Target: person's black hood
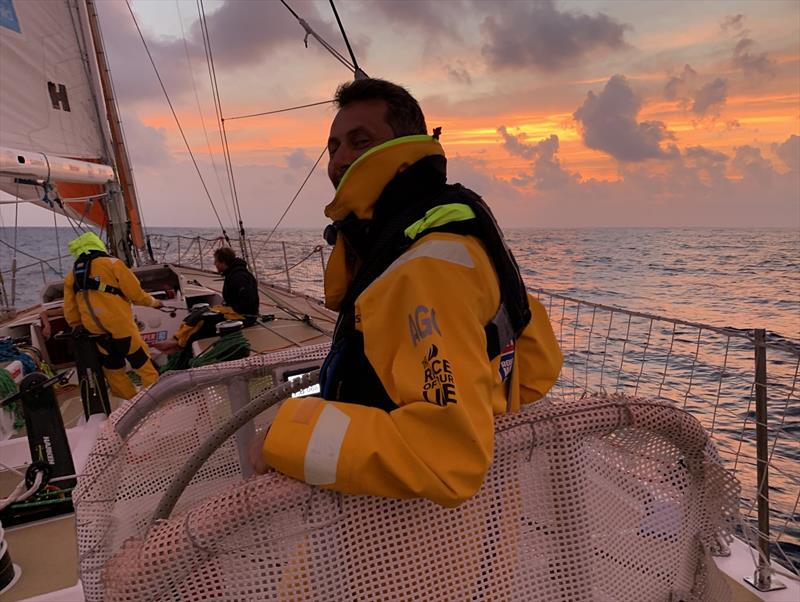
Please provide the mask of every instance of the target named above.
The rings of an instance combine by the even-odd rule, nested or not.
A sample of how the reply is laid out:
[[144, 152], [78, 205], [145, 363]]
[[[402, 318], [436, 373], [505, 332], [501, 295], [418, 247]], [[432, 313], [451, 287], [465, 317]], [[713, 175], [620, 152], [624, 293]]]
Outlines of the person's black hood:
[[246, 263], [242, 258], [236, 257], [226, 269], [222, 273], [223, 276], [226, 276], [235, 271], [243, 269], [246, 271], [249, 271]]

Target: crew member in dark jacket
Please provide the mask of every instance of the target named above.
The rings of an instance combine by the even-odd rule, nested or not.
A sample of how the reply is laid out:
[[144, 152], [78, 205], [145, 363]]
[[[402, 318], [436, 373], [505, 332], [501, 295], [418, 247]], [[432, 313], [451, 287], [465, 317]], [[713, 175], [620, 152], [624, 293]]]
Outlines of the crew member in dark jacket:
[[259, 309], [259, 294], [255, 277], [248, 269], [246, 262], [242, 259], [237, 257], [231, 247], [223, 247], [216, 250], [214, 254], [215, 269], [225, 278], [222, 293], [225, 305], [243, 317], [229, 319], [243, 319], [246, 325], [254, 323]]
[[172, 339], [153, 346], [164, 353], [173, 353], [182, 350], [193, 340], [215, 335], [214, 326], [221, 320], [242, 320], [246, 326], [255, 324], [259, 309], [259, 294], [256, 279], [249, 270], [245, 261], [237, 257], [231, 247], [221, 247], [214, 252], [215, 269], [224, 277], [222, 294], [225, 305], [214, 305], [208, 309], [208, 314], [216, 314], [213, 319], [191, 313], [180, 326]]

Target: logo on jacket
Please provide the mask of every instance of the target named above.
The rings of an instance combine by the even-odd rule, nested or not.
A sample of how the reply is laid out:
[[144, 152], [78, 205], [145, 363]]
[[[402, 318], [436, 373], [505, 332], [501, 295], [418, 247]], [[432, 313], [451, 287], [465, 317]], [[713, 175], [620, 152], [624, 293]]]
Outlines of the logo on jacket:
[[438, 358], [439, 352], [438, 347], [433, 343], [422, 361], [422, 365], [424, 372], [423, 399], [428, 402], [442, 407], [450, 403], [457, 403], [455, 385], [449, 360]]
[[412, 342], [414, 346], [423, 339], [435, 332], [441, 337], [441, 333], [436, 318], [436, 311], [433, 307], [429, 308], [423, 305], [418, 305], [413, 314], [408, 315], [409, 330]]
[[499, 373], [501, 380], [505, 380], [510, 374], [512, 370], [514, 361], [515, 345], [513, 340], [500, 352]]

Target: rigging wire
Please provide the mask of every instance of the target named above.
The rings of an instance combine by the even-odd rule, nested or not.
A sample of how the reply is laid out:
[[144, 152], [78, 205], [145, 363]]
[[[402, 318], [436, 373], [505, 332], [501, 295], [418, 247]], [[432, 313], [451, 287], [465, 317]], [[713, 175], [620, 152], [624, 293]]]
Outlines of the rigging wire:
[[[0, 302], [3, 308], [7, 309], [12, 306], [5, 285], [5, 280], [0, 272]], [[2, 231], [5, 231], [6, 226], [3, 208], [0, 206], [0, 226], [2, 226]], [[0, 235], [0, 242], [4, 242], [2, 235]], [[19, 185], [17, 182], [17, 195], [19, 190]], [[4, 254], [0, 252], [0, 258]], [[0, 261], [0, 265], [2, 265], [2, 261]]]
[[[217, 95], [217, 89], [215, 85], [215, 72], [212, 71], [212, 60], [209, 47], [204, 11], [201, 0], [196, 0], [196, 4], [198, 12], [198, 17], [203, 41], [203, 45], [215, 112], [216, 125], [221, 147], [223, 150], [223, 159], [226, 170], [226, 175], [231, 196], [231, 200], [234, 205], [234, 214], [236, 214], [234, 197], [235, 197], [232, 171], [228, 163], [228, 157], [225, 151], [226, 148], [222, 133], [221, 121], [222, 117]], [[237, 220], [233, 219], [234, 225]]]
[[[203, 0], [199, 0], [200, 22], [208, 64], [217, 115], [220, 126], [220, 132], [232, 196], [234, 211], [238, 220], [239, 228], [240, 245], [243, 257], [246, 261], [247, 255], [245, 242], [244, 229], [235, 181], [225, 125], [225, 121], [223, 117], [218, 85], [211, 44], [204, 7]], [[226, 240], [230, 243], [226, 235]]]
[[309, 24], [296, 13], [288, 4], [285, 0], [281, 0], [281, 2], [305, 30], [306, 34], [304, 42], [307, 48], [309, 35], [313, 37], [335, 58], [352, 72], [356, 74], [356, 67], [352, 64], [340, 53], [332, 46], [314, 31]]
[[364, 71], [360, 69], [346, 33], [333, 0], [328, 0], [333, 11], [352, 61], [355, 79], [363, 79], [368, 77]]
[[[84, 219], [87, 214], [90, 207], [91, 207], [91, 203], [86, 203], [84, 209], [83, 213], [80, 220], [77, 224], [77, 228], [74, 220], [65, 209], [63, 214], [66, 218], [73, 231], [76, 235], [80, 235], [86, 231], [86, 230], [82, 225]], [[63, 203], [62, 206], [63, 209]]]
[[209, 156], [220, 193], [227, 216], [231, 223], [235, 225], [235, 221], [231, 215], [228, 201], [225, 196], [214, 156], [211, 147], [208, 132], [203, 113], [195, 80], [193, 67], [188, 47], [179, 0], [175, 0], [176, 7], [178, 14], [181, 29], [184, 48], [187, 61], [193, 90], [207, 146]]
[[[0, 239], [0, 244], [14, 251], [14, 257], [13, 261], [16, 262], [16, 255], [18, 253], [36, 261], [38, 263], [33, 265], [37, 265], [41, 263], [45, 265], [56, 274], [58, 274], [58, 270], [48, 262], [53, 261], [58, 258], [53, 258], [43, 259], [22, 250], [4, 240]], [[16, 271], [16, 267], [12, 267], [12, 271]], [[63, 255], [60, 257], [67, 257], [70, 255]]]
[[[98, 82], [100, 95], [92, 94], [94, 103], [99, 135], [104, 142], [104, 146], [107, 157], [106, 162], [111, 163], [117, 182], [121, 185], [120, 175], [123, 167], [114, 163], [117, 152], [123, 153], [126, 148], [124, 128], [120, 117], [116, 118], [120, 138], [115, 141], [113, 132], [110, 138], [106, 137], [100, 124], [111, 118], [108, 109], [109, 104], [117, 105], [112, 75], [106, 64], [103, 70], [107, 76], [108, 90], [103, 90], [104, 82]], [[105, 53], [102, 34], [99, 24], [99, 18], [94, 5], [86, 4], [90, 21], [94, 19], [98, 21], [98, 27], [94, 28], [89, 24], [89, 37], [85, 35], [84, 28], [79, 26], [81, 20], [78, 2], [73, 3], [74, 13], [70, 12], [74, 32], [82, 42], [82, 54], [84, 69], [89, 80], [93, 79], [89, 56], [90, 51], [94, 50], [100, 68], [99, 56]], [[135, 196], [134, 192], [136, 185], [133, 170], [128, 165], [128, 175], [130, 179], [129, 190], [118, 189], [115, 194], [126, 207], [126, 221], [128, 235], [125, 243], [125, 256], [139, 263], [139, 250], [133, 245], [129, 235], [131, 221], [127, 210], [129, 206], [125, 201], [127, 192], [131, 192], [134, 198], [128, 199], [133, 203]], [[134, 204], [142, 230], [146, 229], [143, 209], [139, 203]], [[106, 200], [112, 201], [111, 189], [106, 185], [108, 194]], [[107, 203], [102, 203], [107, 216], [109, 208]], [[92, 31], [96, 31], [96, 39], [94, 39]], [[104, 97], [102, 103], [100, 96]]]
[[[87, 201], [84, 206], [83, 212], [79, 221], [77, 225], [81, 232], [85, 232], [88, 230], [82, 225], [85, 219], [91, 209], [98, 198], [87, 197]], [[144, 219], [142, 214], [140, 212], [140, 218], [142, 221], [142, 226], [144, 229]], [[105, 195], [100, 196], [107, 196], [107, 194], [103, 194]], [[72, 224], [72, 221], [69, 222]]]
[[328, 104], [335, 102], [335, 98], [330, 100], [322, 101], [306, 104], [280, 109], [257, 113], [243, 115], [230, 117], [225, 118], [227, 121], [275, 114], [305, 108]]
[[[18, 216], [19, 204], [16, 204], [15, 207], [14, 232], [13, 242], [14, 256], [12, 260], [15, 264], [16, 260], [16, 250], [18, 242]], [[19, 183], [17, 183], [16, 190], [17, 198], [19, 198]]]
[[[59, 197], [54, 201], [61, 210], [61, 214], [65, 217], [69, 225], [75, 234], [79, 236], [87, 230], [82, 225], [83, 221], [96, 198], [107, 197], [109, 193], [101, 193], [103, 194], [84, 197], [90, 201], [84, 203], [83, 212], [81, 216], [80, 222], [76, 225], [74, 220], [70, 213], [73, 209], [64, 205], [65, 202], [73, 201], [75, 199], [63, 199]], [[52, 210], [54, 217], [54, 227], [57, 228], [56, 221], [56, 212], [54, 208]], [[60, 251], [60, 243], [58, 239], [58, 232], [56, 228], [56, 241]], [[61, 268], [61, 263], [59, 258], [59, 264]]]
[[176, 123], [185, 145], [199, 177], [204, 190], [211, 205], [223, 234], [227, 238], [227, 234], [201, 172], [184, 132], [155, 63], [131, 6], [129, 0], [125, 0], [126, 4], [149, 59]]
[[265, 241], [254, 256], [254, 260], [269, 242], [272, 236], [288, 212], [308, 181], [327, 150], [327, 146], [326, 146], [314, 164], [294, 196], [275, 225]]
[[[89, 58], [89, 54], [92, 48], [96, 53], [98, 49], [92, 40], [88, 40], [83, 28], [79, 26], [81, 19], [78, 15], [80, 10], [76, 2], [69, 12], [74, 34], [80, 41], [82, 58], [82, 62], [86, 76], [89, 81], [93, 80]], [[106, 137], [102, 129], [103, 117], [100, 108], [100, 101], [93, 90], [92, 95], [96, 118], [97, 134], [103, 143], [107, 157], [106, 161], [114, 165], [114, 140]], [[104, 50], [99, 28], [97, 29], [100, 38], [98, 42], [100, 51]], [[115, 98], [111, 81], [111, 75], [108, 71], [108, 78], [111, 88], [111, 95]], [[119, 180], [118, 168], [114, 166], [115, 179]], [[103, 195], [110, 201], [110, 195], [104, 191]], [[99, 81], [101, 95], [102, 93], [102, 85]]]
[[58, 231], [57, 219], [57, 215], [55, 211], [53, 211], [54, 224], [54, 228], [56, 240], [56, 243], [58, 251], [57, 251], [59, 255], [58, 260], [59, 268], [59, 272], [63, 277], [63, 267], [61, 259], [61, 254], [60, 239]]
[[[15, 207], [14, 234], [13, 241], [13, 252], [11, 265], [12, 273], [12, 284], [11, 307], [16, 303], [16, 277], [17, 263], [18, 227], [18, 213], [19, 207], [18, 203]], [[17, 198], [19, 194], [19, 185], [17, 182]]]
[[[335, 7], [332, 0], [330, 0], [333, 11], [352, 59], [352, 65], [344, 57], [314, 31], [288, 4], [285, 0], [281, 0], [281, 2], [306, 31], [306, 47], [308, 35], [312, 36], [338, 60], [354, 73], [356, 79], [368, 77], [358, 65], [355, 56]], [[328, 147], [325, 147], [294, 196], [256, 254], [253, 259], [266, 247], [274, 233], [285, 217], [326, 152]], [[334, 102], [334, 100], [308, 104], [290, 108], [236, 117], [242, 118], [266, 115]]]
[[103, 192], [98, 194], [79, 197], [60, 198], [62, 202], [87, 202], [86, 205], [91, 205], [91, 201], [108, 196], [108, 192]]
[[[2, 233], [5, 232], [6, 228], [4, 213], [3, 208], [4, 210], [5, 201], [0, 206], [0, 239], [2, 239]], [[2, 284], [0, 281], [0, 299], [4, 298], [3, 297], [2, 290]], [[2, 257], [3, 253], [0, 251], [0, 265], [2, 265]], [[17, 203], [21, 202], [18, 198], [16, 202]], [[17, 188], [19, 186], [17, 183]]]

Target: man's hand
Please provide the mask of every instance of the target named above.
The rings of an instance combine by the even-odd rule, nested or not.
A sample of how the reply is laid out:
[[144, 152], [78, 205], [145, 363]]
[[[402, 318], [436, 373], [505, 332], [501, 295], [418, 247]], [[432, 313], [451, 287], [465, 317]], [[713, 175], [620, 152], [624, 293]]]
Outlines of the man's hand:
[[267, 434], [266, 431], [262, 437], [259, 433], [257, 433], [251, 445], [249, 452], [249, 457], [252, 467], [258, 475], [266, 473], [270, 468], [263, 458], [263, 444]]

